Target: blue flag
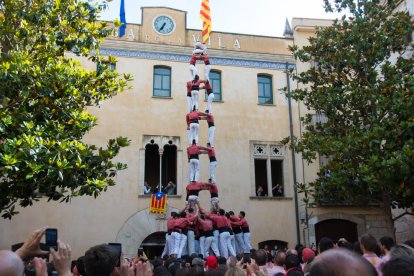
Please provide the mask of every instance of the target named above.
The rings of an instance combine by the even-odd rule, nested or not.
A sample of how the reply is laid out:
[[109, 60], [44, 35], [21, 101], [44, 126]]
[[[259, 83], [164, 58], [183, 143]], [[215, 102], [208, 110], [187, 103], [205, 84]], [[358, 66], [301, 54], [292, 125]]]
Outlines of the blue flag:
[[126, 25], [125, 9], [125, 5], [124, 0], [121, 0], [120, 11], [120, 20], [122, 24], [122, 25], [119, 30], [119, 36], [121, 37], [125, 35]]

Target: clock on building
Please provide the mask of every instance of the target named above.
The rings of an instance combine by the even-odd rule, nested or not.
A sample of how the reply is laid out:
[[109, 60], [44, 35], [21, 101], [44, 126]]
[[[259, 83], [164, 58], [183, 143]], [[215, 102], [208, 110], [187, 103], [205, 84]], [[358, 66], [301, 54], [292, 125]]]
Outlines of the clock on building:
[[153, 27], [155, 31], [162, 35], [168, 35], [172, 33], [175, 29], [175, 22], [170, 16], [164, 15], [160, 15], [156, 17], [155, 17], [153, 21]]

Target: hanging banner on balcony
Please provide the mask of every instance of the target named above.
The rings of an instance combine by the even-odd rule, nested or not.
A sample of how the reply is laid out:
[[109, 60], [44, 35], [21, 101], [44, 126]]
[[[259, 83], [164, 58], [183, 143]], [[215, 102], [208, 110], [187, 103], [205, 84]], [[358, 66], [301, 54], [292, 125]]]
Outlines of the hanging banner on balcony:
[[153, 194], [152, 193], [150, 204], [150, 212], [153, 213], [165, 213], [166, 211], [167, 205], [166, 203], [167, 199], [167, 195], [161, 192], [157, 192]]

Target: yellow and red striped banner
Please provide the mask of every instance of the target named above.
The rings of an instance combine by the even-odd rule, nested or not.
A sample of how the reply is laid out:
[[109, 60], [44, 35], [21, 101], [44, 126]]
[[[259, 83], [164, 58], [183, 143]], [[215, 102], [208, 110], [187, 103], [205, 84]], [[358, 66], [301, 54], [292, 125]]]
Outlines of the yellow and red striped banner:
[[151, 196], [150, 208], [150, 212], [153, 213], [165, 213], [167, 208], [166, 199], [167, 201], [167, 195], [163, 193], [159, 192], [157, 192]]
[[202, 42], [205, 43], [209, 38], [209, 36], [212, 30], [211, 20], [210, 13], [210, 7], [209, 0], [202, 0], [200, 12], [200, 18], [201, 18], [203, 22], [202, 35]]

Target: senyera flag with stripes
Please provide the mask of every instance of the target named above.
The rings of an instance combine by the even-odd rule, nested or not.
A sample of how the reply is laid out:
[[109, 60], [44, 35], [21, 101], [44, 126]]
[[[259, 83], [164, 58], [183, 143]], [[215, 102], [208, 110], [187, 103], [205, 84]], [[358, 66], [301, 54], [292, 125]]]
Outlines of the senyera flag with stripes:
[[210, 7], [209, 0], [202, 0], [200, 12], [200, 18], [201, 18], [203, 22], [202, 33], [202, 42], [205, 43], [209, 38], [212, 28], [210, 12]]
[[155, 213], [165, 213], [167, 204], [166, 205], [167, 195], [161, 192], [157, 192], [153, 194], [152, 194], [151, 198], [150, 207], [150, 212]]

